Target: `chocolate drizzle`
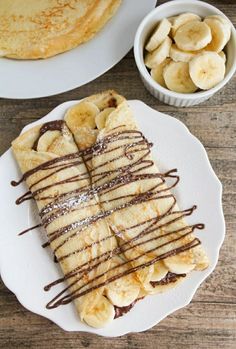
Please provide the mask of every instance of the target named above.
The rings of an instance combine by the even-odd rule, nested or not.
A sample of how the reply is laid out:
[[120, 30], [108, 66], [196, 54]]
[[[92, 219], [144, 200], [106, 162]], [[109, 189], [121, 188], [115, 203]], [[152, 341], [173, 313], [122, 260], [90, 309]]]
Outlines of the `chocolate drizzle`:
[[[169, 200], [170, 204], [166, 211], [148, 220], [128, 226], [124, 229], [116, 229], [112, 234], [56, 259], [60, 262], [73, 255], [77, 255], [108, 239], [118, 237], [121, 242], [118, 246], [95, 257], [79, 265], [61, 278], [44, 287], [45, 291], [49, 291], [53, 287], [66, 280], [69, 285], [47, 304], [47, 308], [51, 309], [70, 302], [75, 299], [83, 296], [118, 279], [152, 265], [158, 261], [191, 249], [199, 245], [201, 240], [190, 236], [195, 229], [204, 229], [204, 224], [187, 225], [175, 230], [170, 229], [172, 223], [192, 214], [196, 207], [180, 211], [175, 210], [176, 198], [168, 191], [179, 183], [179, 177], [174, 169], [164, 173], [151, 172], [153, 162], [149, 156], [152, 143], [149, 143], [140, 131], [132, 130], [125, 130], [121, 128], [114, 129], [92, 147], [79, 152], [59, 157], [42, 164], [25, 173], [18, 182], [11, 182], [15, 186], [37, 173], [43, 175], [30, 186], [30, 191], [21, 196], [15, 203], [19, 204], [32, 198], [38, 201], [49, 200], [40, 211], [42, 226], [46, 229], [57, 219], [76, 210], [84, 210], [97, 204], [94, 196], [99, 196], [99, 201], [103, 208], [98, 213], [82, 219], [77, 220], [56, 230], [48, 232], [48, 242], [43, 246], [46, 246], [60, 238], [60, 242], [54, 250], [55, 256], [60, 248], [74, 237], [83, 233], [83, 231], [100, 220], [108, 219], [114, 213], [139, 204], [159, 200]], [[64, 170], [78, 166], [84, 163], [89, 171], [69, 177], [45, 186], [43, 181]], [[115, 256], [120, 256], [130, 251], [137, 252], [130, 265], [130, 260], [121, 260], [121, 264], [111, 267], [106, 271], [101, 273], [97, 272], [101, 266]], [[145, 181], [149, 179], [156, 179], [153, 186], [148, 189], [137, 194], [126, 193], [125, 185]], [[63, 184], [81, 182], [80, 188], [54, 196], [48, 195], [47, 191], [55, 186], [59, 186]], [[39, 137], [32, 148], [37, 148], [38, 141], [41, 135], [50, 130], [62, 130], [63, 122], [52, 122], [46, 124], [41, 128]], [[176, 281], [177, 278], [186, 276], [168, 273], [165, 279], [151, 285], [155, 286]], [[102, 161], [92, 169], [88, 166], [92, 158], [103, 159], [104, 155], [109, 155], [108, 160]], [[115, 195], [117, 188], [123, 188], [124, 195]], [[142, 262], [142, 256], [152, 256], [147, 263]], [[107, 199], [107, 193], [114, 192], [113, 199]], [[129, 232], [132, 237], [124, 239], [124, 232]], [[119, 165], [122, 158], [127, 160], [124, 165]], [[90, 179], [90, 184], [83, 185], [85, 179]], [[148, 248], [150, 242], [155, 242], [154, 247]], [[97, 270], [95, 278], [89, 276]], [[113, 155], [115, 150], [118, 150], [118, 156]], [[107, 164], [115, 164], [107, 169]], [[140, 252], [139, 247], [143, 248], [144, 253]], [[152, 234], [159, 229], [159, 234]], [[119, 271], [121, 267], [125, 267], [123, 271]], [[139, 233], [133, 234], [139, 228]], [[86, 276], [88, 282], [83, 281]], [[26, 233], [29, 229], [20, 234]], [[33, 188], [37, 185], [37, 189]]]
[[18, 234], [20, 236], [25, 234], [29, 232], [42, 226], [42, 224], [38, 224], [22, 231]]
[[60, 131], [60, 133], [63, 129], [64, 124], [65, 126], [65, 122], [62, 120], [54, 120], [56, 121], [51, 121], [43, 124], [43, 125], [40, 129], [39, 135], [37, 139], [35, 141], [33, 145], [32, 149], [36, 151], [37, 150], [38, 142], [41, 136], [48, 131]]

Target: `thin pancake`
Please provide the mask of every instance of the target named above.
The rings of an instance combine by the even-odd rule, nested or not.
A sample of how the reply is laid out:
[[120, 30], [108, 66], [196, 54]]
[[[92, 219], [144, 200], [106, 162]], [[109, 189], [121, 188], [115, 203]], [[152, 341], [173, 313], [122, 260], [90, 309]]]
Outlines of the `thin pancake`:
[[[110, 255], [110, 251], [117, 247], [117, 243], [110, 231], [105, 220], [101, 219], [95, 219], [89, 223], [90, 219], [99, 216], [100, 208], [94, 195], [89, 195], [91, 187], [86, 167], [71, 134], [64, 123], [60, 121], [56, 121], [40, 126], [36, 126], [18, 137], [12, 144], [13, 151], [27, 184], [31, 191], [27, 195], [22, 197], [18, 203], [32, 196], [36, 200], [40, 213], [43, 225], [47, 233], [51, 248], [54, 252], [65, 276], [58, 281], [68, 281], [70, 294], [63, 293], [47, 304], [49, 308], [68, 303], [68, 301], [74, 300], [81, 319], [85, 321], [90, 325], [96, 327], [102, 327], [114, 318], [115, 310], [113, 305], [120, 306], [132, 303], [138, 296], [140, 287], [132, 274], [121, 279], [116, 289], [110, 284], [106, 287], [100, 287], [81, 297], [73, 297], [79, 290], [84, 291], [97, 284], [106, 282], [107, 278], [112, 276], [111, 268], [120, 264], [124, 261], [116, 255], [114, 258], [104, 259], [104, 263], [98, 264], [100, 256]], [[127, 266], [118, 268], [122, 273]], [[57, 285], [57, 282], [51, 284], [47, 289]], [[100, 275], [98, 280], [92, 281]]]
[[91, 39], [107, 22], [116, 12], [122, 0], [42, 0], [38, 1], [30, 0], [0, 0], [0, 56], [4, 56], [17, 59], [30, 59], [47, 58], [71, 49]]

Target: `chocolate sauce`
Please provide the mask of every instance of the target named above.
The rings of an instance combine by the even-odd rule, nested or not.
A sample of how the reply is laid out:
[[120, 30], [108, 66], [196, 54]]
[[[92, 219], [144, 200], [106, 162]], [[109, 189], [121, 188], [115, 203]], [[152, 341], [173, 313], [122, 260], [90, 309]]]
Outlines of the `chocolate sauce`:
[[117, 106], [117, 101], [113, 96], [108, 102], [108, 106], [111, 107], [112, 107], [116, 108]]
[[150, 284], [154, 287], [158, 286], [159, 285], [165, 285], [176, 282], [179, 278], [184, 277], [186, 277], [186, 274], [178, 274], [170, 272], [168, 272], [164, 278], [159, 281], [150, 281]]
[[144, 298], [145, 297], [140, 297], [142, 298], [137, 298], [137, 299], [127, 306], [120, 307], [116, 306], [114, 306], [115, 312], [115, 314], [114, 319], [115, 319], [122, 316], [130, 311], [138, 301]]
[[38, 224], [22, 231], [18, 234], [20, 236], [25, 234], [35, 229], [37, 229], [37, 228], [42, 226], [42, 224]]
[[63, 127], [65, 124], [66, 123], [62, 120], [54, 120], [56, 121], [51, 121], [43, 124], [41, 128], [40, 129], [38, 138], [35, 141], [32, 147], [32, 149], [36, 151], [37, 149], [38, 142], [41, 136], [48, 131], [58, 131], [62, 132], [63, 128]]
[[[196, 247], [200, 244], [199, 239], [195, 238], [184, 240], [196, 229], [204, 229], [204, 224], [197, 224], [190, 226], [186, 226], [174, 231], [167, 230], [156, 236], [150, 235], [157, 230], [168, 228], [172, 223], [176, 222], [184, 217], [192, 214], [196, 207], [181, 211], [175, 211], [176, 198], [171, 194], [166, 192], [177, 185], [180, 177], [176, 174], [176, 168], [165, 173], [158, 173], [150, 171], [154, 163], [149, 157], [152, 144], [147, 141], [140, 131], [134, 130], [124, 130], [117, 127], [93, 146], [82, 151], [53, 159], [42, 164], [25, 173], [18, 182], [11, 182], [15, 186], [37, 173], [43, 174], [38, 181], [30, 185], [30, 191], [21, 196], [15, 203], [19, 204], [32, 198], [38, 201], [50, 200], [39, 213], [42, 221], [42, 225], [45, 229], [57, 219], [73, 211], [86, 209], [98, 204], [94, 197], [99, 195], [99, 204], [105, 206], [98, 213], [71, 223], [48, 233], [48, 241], [43, 247], [47, 246], [52, 242], [60, 238], [60, 242], [54, 250], [55, 256], [59, 262], [75, 254], [83, 253], [87, 249], [108, 239], [118, 237], [122, 240], [118, 246], [97, 256], [78, 266], [63, 277], [44, 287], [46, 291], [64, 281], [68, 281], [68, 286], [47, 304], [47, 308], [50, 309], [69, 302], [120, 278], [152, 265], [158, 261]], [[170, 203], [165, 212], [152, 218], [117, 231], [106, 237], [58, 258], [56, 256], [58, 250], [71, 239], [77, 235], [83, 234], [83, 231], [100, 220], [107, 219], [114, 213], [142, 203], [170, 199]], [[116, 196], [108, 200], [105, 195], [124, 186], [124, 193], [128, 184], [145, 181], [149, 179], [159, 179], [158, 183], [151, 188], [138, 194], [125, 194], [121, 196]], [[121, 260], [120, 264], [109, 268], [101, 274], [97, 274], [95, 278], [89, 278], [90, 273], [95, 271], [101, 266], [115, 256], [121, 256], [129, 251], [136, 250], [140, 246], [144, 247], [144, 253], [139, 253], [131, 260]], [[64, 170], [75, 167], [85, 163], [87, 171], [47, 185], [34, 190], [35, 185]], [[47, 190], [55, 186], [86, 180], [90, 184], [83, 184], [79, 188], [53, 197], [47, 194]], [[50, 130], [62, 130], [64, 125], [63, 121], [45, 123], [41, 128], [39, 136], [32, 149], [36, 150], [39, 138], [46, 132]], [[151, 283], [153, 287], [174, 282], [185, 274], [177, 275], [169, 272], [161, 281]], [[92, 158], [104, 156], [106, 154], [113, 155], [111, 159], [101, 162], [91, 169], [89, 163]], [[140, 262], [142, 257], [155, 251], [155, 257], [145, 263]], [[130, 310], [133, 304], [116, 310], [116, 317]], [[123, 158], [129, 160], [128, 164], [119, 167], [116, 163]], [[123, 239], [123, 234], [130, 231], [132, 238]], [[146, 247], [149, 242], [156, 242], [151, 250]], [[138, 228], [141, 231], [134, 236], [131, 231]], [[115, 164], [109, 170], [105, 169], [111, 162]], [[172, 183], [162, 188], [168, 178]], [[167, 252], [158, 254], [157, 251], [164, 248]], [[121, 155], [113, 156], [115, 150], [120, 151]], [[85, 275], [89, 281], [86, 284], [83, 282]], [[73, 292], [71, 286], [79, 285]], [[109, 277], [110, 271], [115, 271], [113, 276]], [[120, 272], [120, 267], [125, 267], [124, 271]], [[111, 100], [111, 107], [116, 102]], [[111, 147], [114, 142], [119, 145]], [[105, 207], [112, 204], [112, 208]], [[135, 266], [130, 264], [135, 261]], [[31, 230], [28, 229], [20, 234]]]

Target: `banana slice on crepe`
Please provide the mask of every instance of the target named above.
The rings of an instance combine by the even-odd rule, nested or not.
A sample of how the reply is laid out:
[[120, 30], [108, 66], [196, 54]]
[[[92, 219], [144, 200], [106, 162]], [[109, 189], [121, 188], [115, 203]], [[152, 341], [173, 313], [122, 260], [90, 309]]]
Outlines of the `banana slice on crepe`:
[[94, 104], [88, 101], [86, 101], [71, 107], [66, 117], [73, 126], [73, 120], [80, 119], [80, 127], [72, 130], [74, 136], [76, 141], [78, 145], [84, 144], [84, 148], [86, 148], [96, 140], [97, 132], [95, 129], [96, 124], [95, 123], [95, 118], [98, 113], [99, 115], [99, 108]]
[[[139, 296], [140, 290], [140, 282], [136, 279], [136, 275], [134, 274], [130, 274], [132, 275], [127, 275], [113, 282], [112, 282], [106, 286], [106, 294], [107, 298], [111, 301], [111, 303], [118, 307], [124, 307], [128, 306], [134, 302], [135, 301], [136, 301]], [[119, 258], [117, 257], [112, 260], [111, 266], [112, 266], [120, 264]], [[117, 268], [116, 272], [123, 271], [118, 268]]]
[[100, 129], [104, 128], [107, 117], [116, 109], [112, 107], [109, 107], [99, 112], [100, 113], [96, 115], [95, 120], [96, 125], [98, 129]]
[[114, 307], [110, 301], [104, 296], [101, 296], [95, 306], [93, 307], [88, 311], [84, 314], [83, 320], [92, 327], [96, 328], [100, 328], [105, 326], [111, 322], [112, 322], [115, 316], [115, 311]]

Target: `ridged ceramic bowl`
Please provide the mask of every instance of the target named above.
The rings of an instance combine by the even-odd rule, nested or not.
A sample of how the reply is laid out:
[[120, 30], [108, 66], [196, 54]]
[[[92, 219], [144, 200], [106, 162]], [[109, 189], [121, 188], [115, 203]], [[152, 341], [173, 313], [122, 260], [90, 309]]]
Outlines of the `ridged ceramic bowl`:
[[173, 92], [159, 85], [151, 76], [144, 63], [144, 47], [147, 40], [157, 23], [161, 19], [177, 15], [184, 12], [191, 12], [203, 17], [211, 15], [220, 15], [227, 18], [230, 21], [222, 12], [215, 7], [205, 2], [194, 0], [174, 0], [157, 7], [146, 16], [140, 24], [136, 33], [134, 44], [134, 54], [136, 63], [142, 80], [145, 86], [150, 93], [164, 103], [178, 107], [187, 107], [204, 102], [225, 86], [232, 77], [236, 70], [236, 31], [232, 23], [232, 28], [231, 37], [225, 49], [227, 57], [226, 68], [226, 72], [224, 80], [209, 90], [186, 94]]

